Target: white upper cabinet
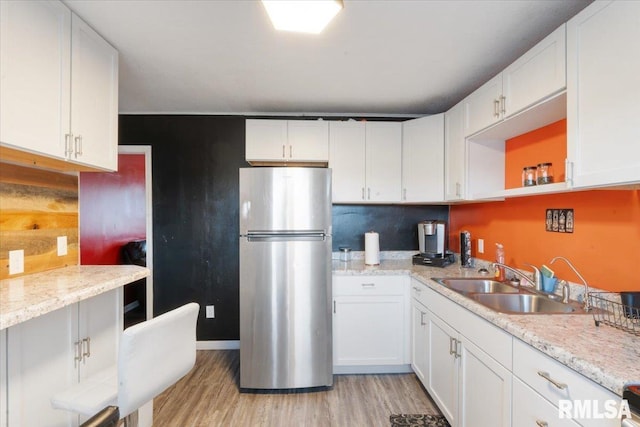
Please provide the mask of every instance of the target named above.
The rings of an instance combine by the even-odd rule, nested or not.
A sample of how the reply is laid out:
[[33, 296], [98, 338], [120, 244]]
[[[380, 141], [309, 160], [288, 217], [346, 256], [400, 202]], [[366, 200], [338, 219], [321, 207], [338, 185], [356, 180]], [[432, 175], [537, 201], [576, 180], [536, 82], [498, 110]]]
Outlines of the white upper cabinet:
[[324, 121], [299, 120], [246, 119], [246, 160], [251, 163], [280, 162], [296, 162], [327, 163], [329, 159], [329, 123]]
[[566, 86], [566, 33], [564, 24], [557, 29], [499, 74], [479, 88], [463, 101], [465, 108], [465, 124], [464, 131], [466, 137], [522, 111], [531, 106], [564, 90]]
[[39, 1], [1, 1], [0, 6], [0, 94], [0, 144], [7, 146], [24, 149], [61, 158], [65, 158], [65, 135], [68, 134], [70, 121], [71, 13], [62, 3]]
[[638, 123], [640, 115], [640, 57], [638, 53], [640, 36], [640, 2], [634, 1], [594, 2], [567, 23], [568, 65], [567, 100], [567, 148], [568, 160], [567, 181], [574, 187], [594, 187], [608, 185], [635, 183], [640, 181], [640, 127]]
[[367, 122], [366, 127], [366, 173], [367, 179], [366, 200], [372, 202], [396, 202], [401, 200], [402, 150], [402, 122]]
[[445, 174], [444, 183], [444, 196], [445, 200], [450, 201], [463, 200], [465, 196], [466, 165], [465, 167], [466, 143], [464, 133], [464, 104], [460, 103], [445, 113], [444, 125], [445, 127], [444, 161]]
[[402, 122], [362, 122], [350, 121], [330, 123], [330, 157], [329, 166], [332, 170], [333, 203], [397, 203], [401, 201], [402, 161]]
[[83, 164], [92, 165], [109, 170], [117, 170], [118, 110], [118, 52], [84, 22], [74, 14], [72, 20], [71, 107], [71, 133], [73, 137], [73, 160]]
[[366, 147], [365, 123], [356, 121], [331, 121], [329, 131], [329, 166], [332, 170], [332, 199], [334, 203], [343, 203], [347, 202], [360, 203], [365, 202], [366, 172]]
[[326, 163], [329, 159], [329, 126], [328, 122], [322, 121], [295, 120], [288, 122], [289, 160], [309, 162], [321, 162]]
[[61, 3], [56, 1], [0, 2], [1, 33], [0, 38], [0, 89], [2, 93], [0, 108], [0, 144], [7, 147], [76, 163], [94, 169], [117, 170], [118, 52]]
[[411, 203], [422, 202], [442, 202], [444, 198], [444, 113], [403, 122], [402, 135], [402, 201]]

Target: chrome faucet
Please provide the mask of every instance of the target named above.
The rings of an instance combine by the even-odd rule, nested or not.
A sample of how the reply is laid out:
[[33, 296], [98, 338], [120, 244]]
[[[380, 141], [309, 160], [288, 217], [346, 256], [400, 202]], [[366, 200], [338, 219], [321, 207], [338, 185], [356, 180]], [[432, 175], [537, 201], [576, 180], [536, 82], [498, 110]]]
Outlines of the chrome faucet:
[[568, 265], [583, 283], [585, 288], [583, 298], [583, 307], [584, 311], [589, 311], [591, 307], [590, 308], [589, 295], [589, 288], [587, 283], [583, 276], [582, 276], [568, 259], [564, 257], [560, 256], [555, 256], [549, 263], [552, 264], [559, 259], [565, 261]]
[[536, 290], [541, 290], [542, 286], [540, 272], [538, 268], [530, 264], [525, 264], [531, 266], [534, 270], [533, 274], [533, 278], [529, 278], [528, 276], [516, 269], [507, 265], [495, 262], [491, 265], [495, 268], [500, 267], [510, 271], [520, 277], [533, 284]]

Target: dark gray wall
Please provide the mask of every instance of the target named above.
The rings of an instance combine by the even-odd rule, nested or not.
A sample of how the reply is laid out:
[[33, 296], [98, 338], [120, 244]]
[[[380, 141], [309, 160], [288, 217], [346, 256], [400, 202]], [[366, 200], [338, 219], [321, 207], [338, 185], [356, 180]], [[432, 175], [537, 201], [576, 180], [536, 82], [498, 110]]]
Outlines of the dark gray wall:
[[[238, 286], [239, 268], [238, 251], [239, 247], [238, 168], [248, 166], [244, 160], [245, 118], [238, 116], [121, 115], [119, 125], [120, 145], [150, 145], [152, 149], [154, 254], [154, 313], [157, 315], [190, 301], [199, 302], [201, 309], [197, 330], [198, 340], [237, 340], [239, 336], [239, 315]], [[447, 219], [448, 207], [394, 206], [345, 206], [337, 205], [333, 207], [334, 247], [348, 246], [355, 250], [363, 250], [363, 233], [372, 229], [380, 233], [381, 250], [417, 250], [416, 223], [424, 219]], [[204, 319], [204, 305], [215, 304], [216, 319]]]

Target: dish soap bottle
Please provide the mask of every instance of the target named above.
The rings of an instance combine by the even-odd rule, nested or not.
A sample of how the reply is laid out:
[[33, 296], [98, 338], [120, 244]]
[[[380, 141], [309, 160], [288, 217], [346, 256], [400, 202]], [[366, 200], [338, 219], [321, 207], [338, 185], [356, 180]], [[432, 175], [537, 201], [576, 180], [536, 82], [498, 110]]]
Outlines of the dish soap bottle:
[[[496, 243], [496, 262], [501, 264], [505, 264], [504, 248], [501, 243]], [[497, 281], [505, 281], [505, 269], [497, 265], [495, 273], [495, 277]]]

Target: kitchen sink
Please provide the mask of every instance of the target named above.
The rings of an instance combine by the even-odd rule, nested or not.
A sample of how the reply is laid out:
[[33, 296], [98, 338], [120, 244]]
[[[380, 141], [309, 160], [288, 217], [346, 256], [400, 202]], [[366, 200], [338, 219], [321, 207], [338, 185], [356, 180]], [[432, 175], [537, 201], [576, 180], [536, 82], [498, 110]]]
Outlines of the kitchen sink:
[[505, 283], [489, 279], [481, 278], [444, 278], [440, 279], [434, 279], [439, 283], [451, 289], [460, 293], [520, 293], [519, 289]]
[[547, 295], [531, 294], [504, 294], [498, 293], [490, 294], [484, 293], [469, 294], [468, 297], [487, 307], [499, 312], [515, 314], [566, 314], [575, 312], [576, 308], [570, 304], [566, 304], [561, 302], [552, 300]]

